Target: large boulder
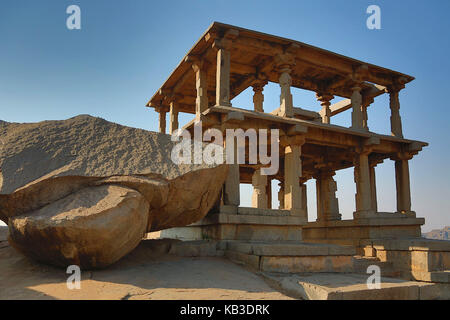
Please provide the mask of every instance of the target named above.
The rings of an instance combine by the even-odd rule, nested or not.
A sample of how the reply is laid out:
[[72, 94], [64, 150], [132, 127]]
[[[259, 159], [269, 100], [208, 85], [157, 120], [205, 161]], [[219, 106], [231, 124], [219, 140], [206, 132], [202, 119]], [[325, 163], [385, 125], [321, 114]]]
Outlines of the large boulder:
[[137, 246], [142, 239], [147, 227], [149, 203], [140, 193], [132, 189], [120, 186], [108, 185], [84, 188], [35, 211], [13, 217], [9, 221], [10, 235], [8, 239], [11, 245], [23, 253], [37, 260], [60, 266], [77, 265], [83, 268], [96, 268], [108, 266], [118, 260]]
[[63, 121], [48, 121], [30, 124], [0, 123], [0, 219], [9, 225], [11, 244], [23, 253], [40, 260], [57, 265], [80, 264], [88, 268], [103, 267], [117, 260], [135, 247], [145, 232], [156, 231], [172, 227], [180, 227], [196, 222], [205, 216], [217, 202], [227, 174], [227, 165], [186, 164], [180, 165], [173, 163], [170, 156], [174, 144], [167, 135], [126, 127], [89, 116], [79, 116]]
[[172, 148], [175, 144], [168, 135], [125, 126], [87, 115], [81, 115], [65, 120], [46, 121], [35, 123], [16, 123], [0, 122], [0, 194], [8, 194], [30, 183], [54, 177], [71, 176], [104, 177], [119, 175], [159, 174], [168, 179], [172, 179], [194, 170], [213, 167], [205, 164], [176, 164], [172, 162], [171, 157]]

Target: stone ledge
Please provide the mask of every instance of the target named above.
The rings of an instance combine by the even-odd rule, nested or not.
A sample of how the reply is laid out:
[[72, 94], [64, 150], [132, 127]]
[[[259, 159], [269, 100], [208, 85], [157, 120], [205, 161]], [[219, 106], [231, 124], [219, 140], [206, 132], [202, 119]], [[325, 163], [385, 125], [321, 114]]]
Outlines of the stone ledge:
[[317, 256], [340, 255], [347, 255], [352, 256], [356, 254], [356, 249], [352, 246], [344, 246], [325, 244], [299, 243], [297, 242], [280, 242], [276, 243], [264, 242], [248, 242], [230, 241], [228, 244], [227, 249], [247, 254], [251, 254], [261, 256]]
[[373, 239], [361, 240], [361, 245], [370, 246], [378, 250], [410, 251], [431, 251], [450, 252], [450, 241], [443, 240], [439, 240], [420, 238], [409, 238], [407, 239]]
[[320, 228], [349, 227], [372, 226], [388, 226], [411, 225], [422, 225], [426, 222], [424, 218], [415, 218], [405, 216], [405, 217], [376, 218], [374, 218], [351, 220], [323, 221], [309, 222], [302, 228]]
[[199, 240], [197, 241], [183, 241], [175, 242], [170, 246], [169, 254], [186, 257], [201, 257], [220, 256], [224, 256], [224, 250], [225, 245], [219, 241], [207, 240]]
[[290, 216], [291, 214], [292, 213], [288, 210], [272, 209], [262, 209], [247, 207], [238, 207], [237, 210], [237, 214], [240, 215], [269, 216], [274, 216], [278, 217], [283, 216]]
[[450, 270], [447, 270], [443, 271], [434, 271], [430, 272], [422, 271], [413, 271], [409, 273], [405, 273], [404, 275], [405, 277], [409, 275], [412, 278], [419, 281], [438, 283], [443, 283], [450, 284]]
[[263, 225], [291, 226], [302, 226], [307, 223], [306, 219], [302, 217], [290, 216], [272, 216], [252, 215], [226, 214], [221, 213], [217, 214], [212, 214], [208, 215], [203, 219], [188, 226], [200, 226], [218, 224], [240, 224]]

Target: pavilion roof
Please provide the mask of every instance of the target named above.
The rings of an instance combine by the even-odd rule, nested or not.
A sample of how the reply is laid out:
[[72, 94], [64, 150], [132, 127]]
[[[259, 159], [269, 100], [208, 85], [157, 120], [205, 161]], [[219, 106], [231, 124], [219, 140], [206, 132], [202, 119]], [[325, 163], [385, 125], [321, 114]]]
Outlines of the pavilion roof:
[[386, 87], [405, 84], [412, 81], [414, 77], [385, 68], [338, 54], [297, 41], [225, 24], [214, 22], [189, 51], [164, 83], [148, 102], [146, 106], [153, 107], [168, 106], [172, 97], [176, 97], [180, 112], [195, 113], [195, 101], [196, 97], [195, 76], [192, 67], [192, 62], [202, 59], [207, 65], [208, 96], [211, 105], [215, 100], [216, 70], [216, 55], [213, 45], [214, 41], [230, 34], [234, 35], [231, 50], [230, 100], [250, 86], [257, 79], [263, 75], [265, 79], [271, 82], [278, 82], [279, 74], [277, 69], [276, 56], [287, 52], [293, 56], [295, 61], [291, 74], [293, 87], [350, 98], [355, 79], [362, 82], [363, 91], [373, 96], [379, 95], [381, 90]]

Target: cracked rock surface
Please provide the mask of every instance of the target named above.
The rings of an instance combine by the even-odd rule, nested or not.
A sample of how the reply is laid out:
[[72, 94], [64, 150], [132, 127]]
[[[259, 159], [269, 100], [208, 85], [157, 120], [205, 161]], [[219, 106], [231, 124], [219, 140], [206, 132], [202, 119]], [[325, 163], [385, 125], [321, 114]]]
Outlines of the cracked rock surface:
[[135, 248], [147, 232], [188, 225], [203, 218], [217, 202], [229, 167], [225, 165], [214, 166], [202, 165], [177, 165], [171, 161], [170, 155], [173, 144], [169, 136], [143, 130], [121, 126], [102, 119], [86, 116], [80, 116], [66, 120], [26, 124], [0, 122], [0, 219], [9, 225], [10, 234], [8, 241], [22, 253], [40, 261], [63, 267], [74, 264], [87, 268], [103, 268], [117, 261]]

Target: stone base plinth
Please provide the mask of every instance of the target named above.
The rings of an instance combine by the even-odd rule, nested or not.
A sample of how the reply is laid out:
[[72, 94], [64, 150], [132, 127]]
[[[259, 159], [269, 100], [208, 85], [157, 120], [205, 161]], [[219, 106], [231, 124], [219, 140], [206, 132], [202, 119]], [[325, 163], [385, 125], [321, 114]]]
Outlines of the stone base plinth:
[[362, 241], [361, 244], [364, 248], [366, 255], [370, 255], [377, 258], [381, 261], [392, 263], [393, 267], [402, 273], [402, 277], [409, 279], [430, 282], [450, 283], [450, 241], [425, 239], [423, 238], [416, 238], [414, 239], [375, 239]]
[[353, 213], [353, 215], [355, 220], [374, 219], [382, 219], [403, 218], [416, 218], [416, 213], [413, 211], [408, 212], [404, 213], [396, 212], [394, 213], [390, 212], [386, 212], [364, 211], [357, 211]]
[[185, 227], [168, 229], [161, 232], [161, 238], [172, 238], [184, 240], [200, 240], [204, 239], [223, 240], [243, 240], [266, 241], [298, 241], [302, 240], [302, 226], [306, 224], [304, 217], [295, 216], [291, 216], [289, 211], [285, 210], [279, 210], [233, 207], [221, 207], [220, 212], [208, 214], [205, 218], [194, 224]]
[[227, 245], [226, 256], [234, 261], [243, 263], [256, 270], [266, 272], [289, 273], [320, 272], [366, 272], [366, 268], [362, 268], [368, 263], [373, 264], [379, 264], [378, 259], [372, 259], [369, 261], [363, 258], [355, 258], [356, 249], [352, 246], [344, 246], [329, 244], [321, 244], [298, 242], [254, 242], [230, 241]]
[[303, 228], [303, 240], [308, 242], [327, 243], [332, 243], [336, 244], [361, 246], [361, 240], [370, 239], [397, 238], [395, 239], [408, 238], [414, 238], [421, 237], [421, 232], [420, 228], [424, 223], [424, 219], [412, 217], [402, 214], [384, 213], [372, 218], [360, 218], [353, 220], [331, 221], [322, 221], [307, 223]]

